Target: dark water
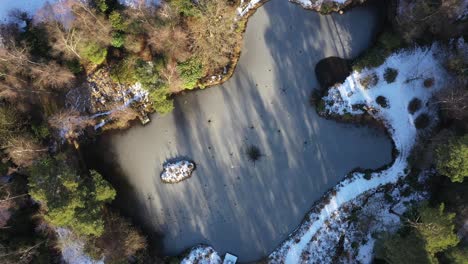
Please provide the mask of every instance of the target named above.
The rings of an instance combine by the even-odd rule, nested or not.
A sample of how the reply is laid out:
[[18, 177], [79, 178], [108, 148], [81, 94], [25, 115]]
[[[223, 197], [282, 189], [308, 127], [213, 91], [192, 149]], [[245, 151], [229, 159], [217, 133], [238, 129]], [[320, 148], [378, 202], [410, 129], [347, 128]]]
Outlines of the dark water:
[[[381, 11], [377, 6], [369, 5], [352, 9], [343, 15], [322, 16], [283, 0], [271, 0], [250, 19], [245, 36], [243, 52], [234, 76], [223, 85], [178, 96], [175, 102], [175, 112], [165, 116], [153, 115], [151, 123], [144, 127], [138, 125], [125, 132], [103, 138], [99, 146], [100, 158], [93, 161], [99, 166], [106, 166], [106, 175], [118, 189], [118, 196], [115, 204], [147, 230], [154, 241], [162, 241], [163, 254], [178, 254], [190, 247], [200, 243], [211, 245], [223, 255], [227, 251], [239, 256], [240, 261], [258, 260], [273, 251], [299, 224], [314, 202], [355, 167], [377, 168], [391, 161], [391, 142], [383, 133], [372, 129], [342, 124], [320, 118], [310, 106], [308, 100], [310, 92], [319, 86], [314, 71], [316, 63], [325, 57], [336, 56], [350, 59], [367, 49], [380, 25]], [[192, 178], [175, 185], [163, 184], [159, 178], [163, 163], [168, 159], [185, 155], [197, 163], [197, 169]], [[264, 155], [254, 164], [248, 161], [245, 150], [249, 144], [257, 145]], [[154, 234], [164, 234], [160, 238]]]

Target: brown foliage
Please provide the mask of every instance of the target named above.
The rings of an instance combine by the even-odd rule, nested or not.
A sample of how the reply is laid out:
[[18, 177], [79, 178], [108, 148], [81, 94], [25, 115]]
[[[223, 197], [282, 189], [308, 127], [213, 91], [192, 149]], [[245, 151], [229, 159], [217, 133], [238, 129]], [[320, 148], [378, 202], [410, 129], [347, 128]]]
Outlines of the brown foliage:
[[36, 160], [41, 156], [48, 152], [48, 148], [43, 146], [36, 140], [32, 136], [26, 135], [17, 135], [9, 139], [6, 148], [5, 152], [10, 158], [12, 162], [21, 167], [28, 167]]
[[463, 85], [463, 83], [454, 83], [439, 92], [436, 97], [436, 101], [437, 101], [446, 117], [457, 120], [468, 120], [468, 91]]
[[463, 0], [421, 0], [417, 1], [407, 0], [399, 0], [397, 15], [395, 18], [396, 27], [402, 34], [403, 38], [409, 42], [430, 37], [431, 35], [444, 38], [448, 38], [461, 35], [467, 28], [467, 23], [458, 23], [458, 18], [463, 9]]
[[241, 38], [241, 34], [235, 30], [235, 21], [236, 17], [235, 6], [229, 5], [228, 1], [210, 0], [199, 0], [198, 5], [202, 13], [202, 15], [193, 19], [189, 20], [188, 24], [194, 43], [194, 48], [198, 55], [203, 61], [203, 64], [208, 73], [227, 65], [233, 55], [235, 47], [237, 46]]
[[[111, 40], [111, 32], [112, 28], [109, 21], [103, 15], [99, 14], [85, 1], [66, 0], [60, 3], [48, 6], [42, 10], [41, 18], [50, 37], [50, 42], [54, 55], [70, 59], [75, 57], [81, 59], [80, 50], [89, 43], [95, 43], [102, 46], [108, 46]], [[63, 19], [63, 17], [57, 16], [57, 10], [62, 9], [71, 10], [71, 14], [65, 14], [65, 16], [73, 16], [75, 19]]]
[[57, 131], [59, 137], [65, 139], [72, 140], [78, 138], [82, 133], [88, 126], [95, 125], [95, 120], [91, 117], [81, 115], [78, 111], [73, 110], [65, 110], [58, 113], [50, 117], [48, 121], [50, 126]]
[[153, 30], [148, 32], [149, 37], [148, 42], [154, 49], [157, 53], [162, 54], [166, 54], [170, 58], [174, 59], [177, 61], [183, 61], [189, 58], [190, 54], [188, 47], [188, 33], [184, 30], [178, 25], [173, 26], [169, 26], [155, 27], [151, 29]]
[[132, 226], [130, 222], [115, 213], [107, 211], [105, 214], [105, 231], [99, 238], [95, 238], [89, 241], [86, 246], [87, 251], [94, 257], [100, 258], [100, 257], [104, 256], [106, 260], [106, 263], [120, 263], [129, 257], [136, 254], [137, 252], [146, 248], [146, 240], [136, 228]]

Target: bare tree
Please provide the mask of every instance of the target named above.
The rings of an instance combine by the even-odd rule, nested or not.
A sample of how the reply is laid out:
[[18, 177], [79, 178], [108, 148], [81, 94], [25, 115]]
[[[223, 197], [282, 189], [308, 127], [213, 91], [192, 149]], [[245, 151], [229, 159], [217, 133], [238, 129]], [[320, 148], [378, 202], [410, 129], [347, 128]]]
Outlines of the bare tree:
[[455, 83], [443, 89], [438, 93], [436, 97], [436, 101], [440, 106], [441, 110], [445, 112], [448, 117], [458, 120], [463, 120], [468, 119], [468, 90], [464, 87], [462, 83]]
[[21, 167], [27, 167], [29, 166], [42, 155], [44, 155], [49, 149], [43, 146], [36, 140], [32, 136], [25, 134], [20, 135], [16, 135], [9, 138], [5, 144], [1, 147], [9, 157], [13, 163]]

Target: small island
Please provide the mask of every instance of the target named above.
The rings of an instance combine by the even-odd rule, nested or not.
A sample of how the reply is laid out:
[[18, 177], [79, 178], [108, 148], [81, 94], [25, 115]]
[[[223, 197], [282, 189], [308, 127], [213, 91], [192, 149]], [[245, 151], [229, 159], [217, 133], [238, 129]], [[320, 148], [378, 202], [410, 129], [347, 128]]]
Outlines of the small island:
[[163, 183], [178, 183], [191, 177], [192, 173], [195, 169], [195, 165], [194, 163], [187, 160], [179, 160], [181, 161], [173, 162], [168, 162], [163, 166], [164, 168], [163, 172], [161, 174], [161, 179]]

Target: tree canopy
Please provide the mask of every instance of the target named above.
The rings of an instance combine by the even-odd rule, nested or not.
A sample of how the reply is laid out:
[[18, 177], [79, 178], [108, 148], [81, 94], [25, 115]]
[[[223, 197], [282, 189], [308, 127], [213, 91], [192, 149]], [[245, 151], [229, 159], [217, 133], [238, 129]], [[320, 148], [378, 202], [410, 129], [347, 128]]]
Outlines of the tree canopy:
[[464, 178], [468, 176], [468, 134], [461, 137], [455, 137], [450, 139], [447, 144], [441, 144], [438, 148], [436, 152], [436, 165], [438, 172], [450, 178], [454, 182], [463, 182]]
[[38, 201], [42, 204], [46, 211], [44, 216], [47, 221], [54, 226], [67, 227], [72, 229], [78, 234], [100, 236], [104, 231], [104, 221], [102, 218], [102, 211], [105, 203], [112, 201], [115, 197], [116, 193], [110, 184], [104, 180], [100, 174], [95, 171], [91, 171], [89, 175], [82, 175], [75, 169], [67, 164], [66, 156], [60, 156], [53, 158], [45, 158], [37, 162], [30, 168], [29, 187], [32, 198]]

